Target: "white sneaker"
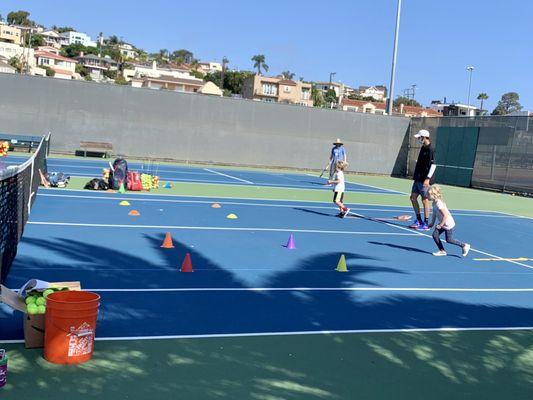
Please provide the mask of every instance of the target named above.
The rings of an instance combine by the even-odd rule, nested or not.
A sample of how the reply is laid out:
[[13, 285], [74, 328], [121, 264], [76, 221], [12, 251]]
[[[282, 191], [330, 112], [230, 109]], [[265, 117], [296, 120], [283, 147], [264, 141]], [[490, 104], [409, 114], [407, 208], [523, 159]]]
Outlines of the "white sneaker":
[[462, 256], [465, 257], [467, 256], [471, 247], [470, 244], [466, 243], [465, 243], [462, 249]]
[[439, 251], [432, 253], [434, 256], [445, 256], [448, 254], [444, 251], [440, 251], [439, 249]]

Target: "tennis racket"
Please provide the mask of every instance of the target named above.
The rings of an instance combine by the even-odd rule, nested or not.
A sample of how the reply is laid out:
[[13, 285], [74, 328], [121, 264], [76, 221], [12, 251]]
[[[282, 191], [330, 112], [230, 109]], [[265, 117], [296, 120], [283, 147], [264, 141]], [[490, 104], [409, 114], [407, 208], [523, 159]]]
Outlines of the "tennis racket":
[[325, 172], [330, 168], [331, 162], [329, 162], [324, 168], [321, 172], [319, 176], [319, 178], [322, 178]]

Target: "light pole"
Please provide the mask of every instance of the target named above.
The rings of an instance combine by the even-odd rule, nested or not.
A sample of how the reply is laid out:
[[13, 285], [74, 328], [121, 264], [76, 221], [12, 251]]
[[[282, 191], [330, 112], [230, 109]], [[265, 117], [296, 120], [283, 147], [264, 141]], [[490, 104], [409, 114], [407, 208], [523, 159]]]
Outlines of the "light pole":
[[471, 89], [472, 73], [474, 69], [474, 67], [472, 66], [468, 66], [466, 69], [469, 73], [468, 95], [467, 106], [468, 106], [467, 111], [467, 116], [470, 116], [470, 101]]
[[329, 86], [330, 90], [331, 89], [331, 85], [333, 77], [336, 75], [336, 72], [330, 72], [329, 79], [330, 88]]
[[387, 114], [392, 115], [393, 102], [394, 98], [395, 71], [397, 55], [398, 39], [400, 24], [401, 4], [402, 0], [398, 0], [396, 23], [395, 34], [394, 39], [393, 54], [391, 72], [391, 77], [388, 103], [387, 106]]

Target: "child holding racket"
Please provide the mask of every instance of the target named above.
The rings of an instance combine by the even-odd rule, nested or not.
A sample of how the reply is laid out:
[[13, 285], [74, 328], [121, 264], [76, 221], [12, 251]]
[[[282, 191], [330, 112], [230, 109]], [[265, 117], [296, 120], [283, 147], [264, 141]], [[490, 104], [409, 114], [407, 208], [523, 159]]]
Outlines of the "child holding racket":
[[335, 173], [332, 180], [327, 180], [328, 184], [335, 184], [334, 189], [333, 188], [334, 194], [333, 201], [339, 208], [340, 212], [339, 217], [343, 218], [349, 213], [350, 209], [343, 204], [343, 200], [345, 188], [344, 170], [348, 164], [344, 161], [340, 160], [336, 162], [336, 166]]
[[445, 232], [446, 242], [461, 247], [463, 257], [466, 257], [470, 249], [470, 244], [461, 242], [453, 238], [453, 230], [455, 226], [455, 222], [443, 199], [440, 187], [436, 185], [434, 185], [429, 188], [428, 193], [430, 199], [433, 203], [433, 211], [431, 221], [429, 228], [433, 227], [438, 217], [438, 222], [432, 235], [433, 238], [438, 248], [438, 251], [433, 253], [434, 256], [446, 256], [447, 254], [440, 239], [441, 234]]

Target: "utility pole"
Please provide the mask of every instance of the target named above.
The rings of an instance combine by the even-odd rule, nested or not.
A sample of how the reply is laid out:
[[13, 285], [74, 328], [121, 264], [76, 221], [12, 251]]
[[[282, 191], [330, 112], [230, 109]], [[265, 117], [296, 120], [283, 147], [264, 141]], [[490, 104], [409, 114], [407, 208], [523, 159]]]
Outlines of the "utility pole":
[[394, 39], [393, 54], [391, 70], [391, 76], [389, 96], [387, 107], [387, 114], [392, 115], [394, 95], [395, 73], [397, 54], [398, 40], [400, 24], [401, 4], [402, 0], [398, 0], [396, 21], [396, 25]]
[[474, 67], [472, 66], [468, 66], [466, 69], [469, 73], [468, 95], [467, 106], [468, 106], [467, 111], [467, 116], [470, 116], [470, 99], [471, 89], [472, 73], [474, 69]]

